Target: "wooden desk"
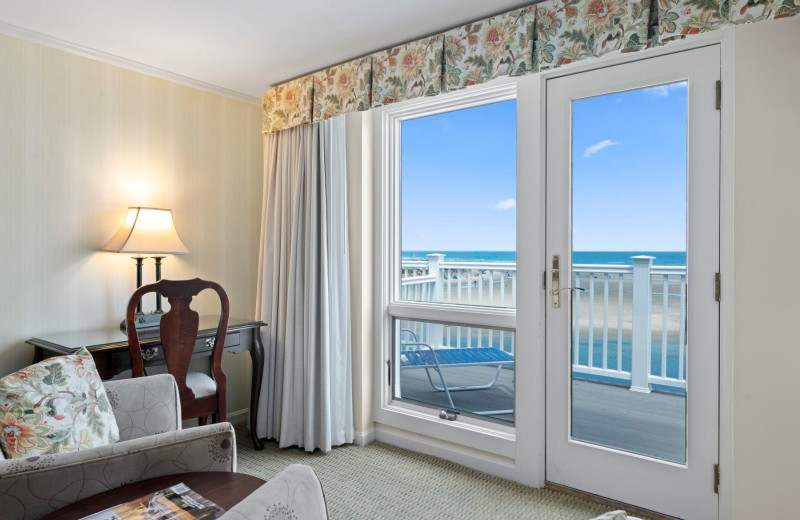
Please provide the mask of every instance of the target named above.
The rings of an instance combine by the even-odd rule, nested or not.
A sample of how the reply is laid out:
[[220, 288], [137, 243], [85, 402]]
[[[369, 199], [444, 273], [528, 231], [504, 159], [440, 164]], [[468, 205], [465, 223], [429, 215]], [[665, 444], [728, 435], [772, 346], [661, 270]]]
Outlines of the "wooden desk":
[[[78, 349], [85, 346], [92, 355], [103, 380], [110, 379], [131, 368], [127, 335], [117, 327], [105, 329], [51, 334], [29, 339], [26, 343], [34, 346], [34, 362], [40, 361], [49, 355], [71, 355]], [[264, 367], [264, 354], [259, 329], [267, 324], [263, 322], [230, 317], [224, 351], [236, 354], [247, 351], [250, 353], [252, 368], [251, 393], [249, 416], [251, 433], [255, 449], [259, 450], [263, 449], [263, 445], [256, 435], [257, 413]], [[199, 331], [192, 358], [211, 357], [219, 316], [201, 316], [199, 322]], [[139, 336], [145, 368], [166, 365], [158, 331], [154, 331], [140, 331]]]
[[229, 510], [246, 498], [265, 483], [263, 479], [240, 473], [218, 472], [204, 472], [200, 473], [187, 473], [170, 475], [133, 483], [88, 497], [45, 516], [39, 520], [75, 520], [142, 497], [151, 493], [174, 486], [182, 482], [194, 491], [223, 508]]

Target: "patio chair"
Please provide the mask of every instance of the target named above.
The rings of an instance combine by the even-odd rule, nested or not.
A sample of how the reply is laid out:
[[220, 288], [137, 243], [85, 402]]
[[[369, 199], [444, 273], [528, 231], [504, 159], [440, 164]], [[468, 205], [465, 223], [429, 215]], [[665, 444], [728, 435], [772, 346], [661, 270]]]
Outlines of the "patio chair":
[[[497, 383], [503, 366], [514, 366], [514, 356], [496, 347], [440, 348], [434, 348], [426, 343], [420, 342], [416, 333], [409, 329], [401, 329], [401, 369], [424, 369], [431, 385], [436, 391], [445, 392], [451, 408], [456, 409], [450, 392], [470, 390], [481, 390], [493, 387]], [[442, 368], [469, 367], [475, 366], [495, 366], [497, 370], [489, 383], [480, 385], [448, 386]], [[479, 415], [500, 415], [513, 413], [513, 409], [470, 412]], [[437, 373], [441, 382], [441, 386], [436, 385], [431, 374], [431, 370]], [[402, 341], [404, 334], [410, 336], [411, 341]]]

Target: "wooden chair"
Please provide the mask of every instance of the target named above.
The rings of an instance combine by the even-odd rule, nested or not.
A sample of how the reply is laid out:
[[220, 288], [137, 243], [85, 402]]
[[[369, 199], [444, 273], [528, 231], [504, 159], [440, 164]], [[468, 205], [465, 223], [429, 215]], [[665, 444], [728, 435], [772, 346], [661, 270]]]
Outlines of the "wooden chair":
[[[126, 321], [133, 377], [144, 377], [144, 364], [138, 335], [134, 322], [137, 304], [145, 294], [154, 292], [166, 297], [171, 309], [160, 318], [160, 337], [168, 371], [176, 380], [179, 391], [183, 419], [198, 418], [200, 424], [206, 424], [207, 416], [212, 414], [214, 422], [224, 421], [226, 417], [226, 378], [220, 364], [226, 338], [229, 316], [229, 301], [226, 293], [219, 284], [197, 278], [192, 280], [164, 280], [140, 287], [132, 296], [127, 306]], [[220, 298], [221, 313], [212, 353], [212, 369], [213, 379], [203, 372], [188, 372], [197, 337], [199, 326], [199, 314], [190, 308], [192, 299], [205, 289], [214, 290]]]

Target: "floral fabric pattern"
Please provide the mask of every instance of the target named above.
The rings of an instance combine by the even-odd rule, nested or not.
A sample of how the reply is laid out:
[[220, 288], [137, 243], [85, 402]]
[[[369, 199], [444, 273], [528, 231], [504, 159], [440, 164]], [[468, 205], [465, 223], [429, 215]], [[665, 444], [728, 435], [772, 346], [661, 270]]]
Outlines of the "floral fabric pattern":
[[7, 458], [29, 457], [81, 450], [111, 444], [119, 440], [119, 430], [108, 398], [92, 357], [86, 349], [81, 349], [74, 355], [51, 358], [0, 379], [0, 447]]
[[375, 53], [372, 57], [372, 108], [413, 98], [438, 95], [442, 89], [442, 56], [444, 35], [441, 34]]
[[332, 67], [314, 74], [314, 89], [313, 122], [320, 121], [350, 112], [368, 110], [370, 106], [371, 80], [371, 58], [362, 58]]
[[591, 57], [597, 57], [614, 52], [629, 52], [639, 50], [646, 47], [650, 17], [650, 0], [547, 0], [537, 5], [537, 11], [535, 31], [535, 55], [536, 65], [539, 70], [546, 70]]
[[262, 100], [262, 133], [271, 133], [288, 128], [311, 123], [312, 119], [313, 91], [313, 81], [312, 76], [306, 76], [274, 87], [267, 90]]
[[736, 0], [731, 6], [729, 20], [731, 23], [738, 24], [763, 21], [769, 19], [776, 19], [793, 16], [800, 14], [800, 0]]
[[650, 40], [651, 45], [659, 45], [691, 35], [703, 33], [716, 30], [725, 25], [729, 15], [729, 0], [654, 0], [655, 8], [651, 19]]
[[468, 24], [445, 33], [444, 40], [445, 73], [443, 85], [444, 89], [450, 91], [485, 82], [499, 76], [518, 76], [533, 73], [533, 39], [535, 12], [534, 6], [529, 6], [480, 21]]

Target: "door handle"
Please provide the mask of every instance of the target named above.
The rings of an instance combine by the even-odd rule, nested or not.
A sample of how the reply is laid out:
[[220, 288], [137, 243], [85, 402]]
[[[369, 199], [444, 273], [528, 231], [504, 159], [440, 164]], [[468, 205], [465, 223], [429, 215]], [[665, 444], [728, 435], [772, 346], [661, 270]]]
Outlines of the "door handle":
[[552, 300], [552, 308], [561, 308], [561, 298], [560, 293], [563, 291], [578, 291], [585, 292], [585, 289], [578, 287], [570, 287], [560, 288], [560, 255], [553, 255], [552, 260], [551, 276], [552, 278], [550, 295]]

